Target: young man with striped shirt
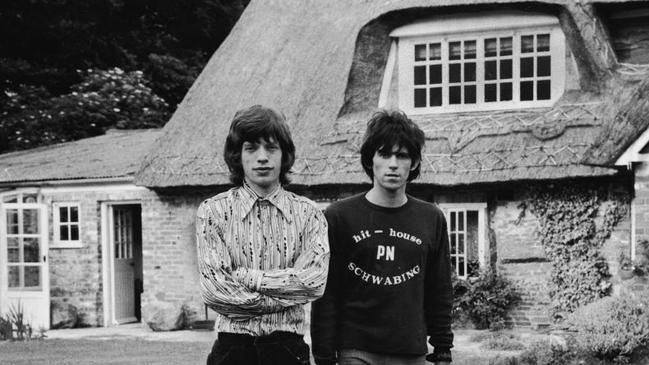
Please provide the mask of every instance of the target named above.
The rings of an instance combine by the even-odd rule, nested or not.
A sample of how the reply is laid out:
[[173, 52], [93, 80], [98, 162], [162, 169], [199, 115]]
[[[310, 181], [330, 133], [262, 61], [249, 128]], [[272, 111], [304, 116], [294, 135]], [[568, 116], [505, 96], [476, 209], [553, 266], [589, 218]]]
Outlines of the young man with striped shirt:
[[309, 346], [303, 341], [305, 313], [304, 305], [322, 295], [325, 287], [329, 256], [326, 221], [321, 211], [308, 199], [284, 190], [282, 186], [288, 183], [287, 175], [294, 161], [295, 149], [285, 118], [274, 110], [260, 106], [253, 106], [236, 114], [231, 124], [224, 148], [224, 158], [229, 168], [234, 188], [204, 201], [197, 211], [197, 249], [202, 293], [205, 303], [218, 313], [215, 325], [218, 335], [207, 361], [207, 365], [249, 364], [262, 365], [309, 364]]
[[[325, 212], [329, 225], [329, 240], [331, 248], [330, 271], [325, 295], [312, 305], [311, 335], [315, 362], [320, 365], [424, 365], [427, 360], [439, 365], [450, 364], [453, 339], [451, 328], [452, 293], [450, 255], [446, 223], [443, 213], [437, 206], [406, 194], [406, 185], [419, 175], [424, 132], [404, 114], [396, 111], [382, 111], [374, 115], [368, 124], [361, 150], [362, 167], [373, 182], [370, 190], [330, 205]], [[427, 337], [435, 350], [427, 356]]]

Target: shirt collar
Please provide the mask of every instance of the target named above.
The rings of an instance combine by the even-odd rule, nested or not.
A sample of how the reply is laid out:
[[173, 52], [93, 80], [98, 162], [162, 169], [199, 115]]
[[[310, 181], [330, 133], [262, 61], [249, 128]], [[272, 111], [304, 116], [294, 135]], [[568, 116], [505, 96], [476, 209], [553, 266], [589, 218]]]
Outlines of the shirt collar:
[[275, 206], [289, 223], [292, 221], [289, 207], [286, 197], [286, 191], [281, 186], [265, 197], [260, 197], [244, 180], [244, 182], [240, 189], [241, 202], [243, 210], [242, 220], [246, 218], [256, 203], [260, 201], [266, 201]]

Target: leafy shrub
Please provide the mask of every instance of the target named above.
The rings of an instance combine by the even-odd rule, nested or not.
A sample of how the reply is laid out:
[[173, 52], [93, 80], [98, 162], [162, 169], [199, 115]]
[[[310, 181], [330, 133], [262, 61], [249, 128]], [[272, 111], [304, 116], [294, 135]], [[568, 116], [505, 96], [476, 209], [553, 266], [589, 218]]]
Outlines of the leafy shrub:
[[482, 348], [493, 350], [512, 351], [522, 350], [526, 347], [521, 341], [519, 336], [511, 333], [507, 333], [500, 331], [491, 331], [479, 333], [470, 337], [470, 341], [481, 343]]
[[552, 341], [547, 339], [533, 341], [526, 350], [520, 355], [519, 359], [521, 365], [566, 365], [575, 362], [576, 358], [575, 353], [570, 351], [568, 347], [561, 344], [556, 341]]
[[477, 329], [486, 329], [497, 330], [505, 327], [505, 321], [507, 313], [521, 298], [509, 281], [492, 270], [485, 270], [480, 272], [477, 277], [471, 277], [465, 281], [457, 279], [454, 284], [454, 292], [455, 296], [454, 307], [454, 318], [460, 318], [464, 316], [470, 320]]
[[566, 323], [575, 331], [574, 338], [577, 348], [598, 358], [623, 363], [629, 358], [632, 352], [642, 346], [649, 344], [649, 309], [647, 305], [649, 298], [648, 292], [637, 295], [630, 294], [622, 296], [604, 298], [579, 309], [568, 317]]

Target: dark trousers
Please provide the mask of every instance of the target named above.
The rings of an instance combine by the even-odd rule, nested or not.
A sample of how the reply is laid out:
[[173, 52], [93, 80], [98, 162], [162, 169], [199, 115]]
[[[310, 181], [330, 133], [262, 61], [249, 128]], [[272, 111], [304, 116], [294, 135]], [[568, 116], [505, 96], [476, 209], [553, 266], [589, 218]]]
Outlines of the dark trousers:
[[277, 331], [265, 336], [254, 336], [243, 334], [239, 334], [220, 332], [207, 359], [207, 365], [306, 365], [310, 364], [310, 350], [308, 345], [304, 341], [302, 335], [288, 332]]

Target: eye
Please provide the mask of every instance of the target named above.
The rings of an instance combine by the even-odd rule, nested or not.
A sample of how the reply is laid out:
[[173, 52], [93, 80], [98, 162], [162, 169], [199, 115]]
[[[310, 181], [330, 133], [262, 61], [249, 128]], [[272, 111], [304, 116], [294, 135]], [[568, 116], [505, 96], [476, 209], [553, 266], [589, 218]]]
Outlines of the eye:
[[385, 151], [379, 150], [378, 149], [377, 154], [378, 156], [382, 158], [389, 158], [391, 155], [392, 154]]
[[404, 152], [399, 152], [401, 153], [397, 153], [397, 155], [396, 155], [398, 159], [408, 159], [410, 158], [409, 154]]

